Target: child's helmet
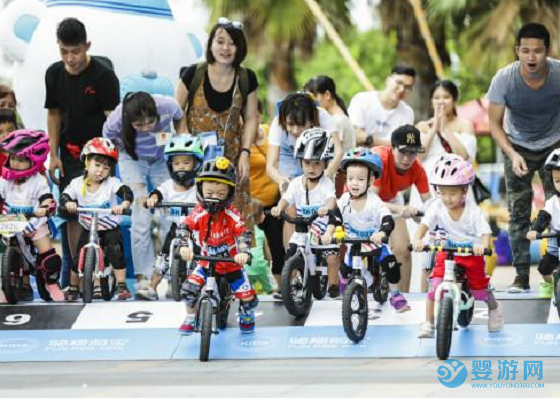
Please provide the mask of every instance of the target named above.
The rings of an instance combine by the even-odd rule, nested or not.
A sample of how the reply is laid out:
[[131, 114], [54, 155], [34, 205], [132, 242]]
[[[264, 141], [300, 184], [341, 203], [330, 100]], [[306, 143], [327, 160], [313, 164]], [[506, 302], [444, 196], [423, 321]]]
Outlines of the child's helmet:
[[357, 147], [347, 151], [344, 155], [341, 162], [341, 169], [345, 172], [349, 164], [354, 163], [361, 163], [368, 167], [371, 172], [376, 179], [380, 178], [382, 174], [383, 169], [383, 165], [382, 161], [380, 157], [377, 153], [373, 152], [367, 147]]
[[554, 149], [547, 158], [545, 162], [544, 167], [546, 170], [560, 170], [560, 149]]
[[297, 139], [294, 152], [294, 156], [296, 159], [328, 161], [334, 157], [334, 142], [331, 133], [324, 129], [320, 128], [311, 128], [304, 131]]
[[106, 138], [101, 137], [97, 137], [92, 139], [87, 142], [82, 150], [80, 158], [81, 162], [85, 162], [87, 157], [91, 155], [99, 155], [107, 157], [115, 163], [118, 163], [119, 153], [118, 149], [111, 140]]
[[9, 163], [10, 156], [7, 158], [2, 169], [2, 176], [4, 179], [11, 180], [23, 179], [31, 176], [40, 171], [41, 167], [44, 163], [50, 150], [48, 135], [42, 131], [38, 131], [29, 129], [17, 130], [11, 133], [0, 143], [0, 147], [7, 153], [26, 158], [30, 160], [31, 166], [26, 170], [15, 170], [10, 168]]
[[472, 164], [456, 154], [449, 153], [441, 157], [436, 164], [430, 179], [430, 184], [437, 186], [458, 186], [469, 185], [475, 180], [475, 173]]
[[[193, 183], [198, 171], [201, 169], [204, 157], [204, 153], [200, 139], [196, 137], [185, 135], [180, 135], [171, 138], [165, 147], [164, 152], [164, 158], [167, 164], [169, 173], [173, 180], [179, 184], [185, 186]], [[192, 171], [173, 171], [172, 164], [172, 155], [189, 155], [194, 158], [195, 164]]]
[[[228, 207], [233, 200], [235, 188], [237, 182], [235, 169], [231, 162], [226, 157], [218, 157], [214, 160], [211, 160], [204, 162], [201, 170], [195, 180], [197, 185], [197, 199], [202, 207], [210, 213], [215, 213]], [[202, 186], [204, 181], [209, 181], [223, 183], [231, 187], [225, 200], [206, 199], [203, 195]]]

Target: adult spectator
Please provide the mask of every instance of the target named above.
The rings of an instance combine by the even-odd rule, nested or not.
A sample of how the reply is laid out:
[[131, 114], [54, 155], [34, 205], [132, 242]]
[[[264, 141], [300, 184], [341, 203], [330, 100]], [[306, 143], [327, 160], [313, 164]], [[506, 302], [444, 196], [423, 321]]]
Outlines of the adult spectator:
[[[186, 131], [186, 121], [184, 113], [174, 99], [142, 92], [129, 92], [121, 103], [109, 116], [103, 127], [103, 136], [114, 141], [119, 149], [119, 165], [122, 182], [132, 189], [135, 199], [131, 219], [131, 241], [134, 247], [132, 255], [137, 282], [135, 298], [142, 300], [157, 300], [157, 294], [150, 288], [148, 279], [152, 277], [155, 264], [155, 254], [151, 234], [152, 215], [143, 205], [148, 196], [148, 184], [157, 187], [170, 177], [163, 154], [165, 139], [159, 135], [171, 132], [172, 126], [178, 134]], [[160, 230], [166, 231], [164, 223]]]
[[188, 131], [194, 135], [201, 132], [216, 131], [225, 141], [225, 156], [238, 166], [239, 183], [235, 195], [234, 203], [248, 222], [252, 214], [249, 181], [249, 159], [258, 128], [257, 103], [257, 93], [258, 83], [255, 72], [240, 66], [247, 54], [247, 42], [240, 22], [221, 17], [210, 32], [206, 50], [206, 61], [189, 67], [182, 72], [176, 95], [177, 100], [182, 109], [187, 108], [187, 121]]
[[[269, 210], [276, 205], [280, 198], [278, 186], [266, 173], [266, 156], [268, 149], [268, 137], [269, 125], [265, 124], [259, 124], [259, 129], [255, 142], [251, 148], [250, 165], [250, 171], [251, 195], [253, 200], [258, 199], [266, 211]], [[285, 254], [282, 237], [283, 223], [282, 219], [275, 218], [269, 215], [265, 215], [263, 220], [258, 226], [264, 232], [271, 253], [272, 269], [273, 276], [276, 281], [279, 289], [281, 285], [281, 272], [283, 267]], [[259, 121], [263, 111], [262, 103], [258, 101]]]
[[[59, 192], [62, 193], [71, 180], [83, 174], [83, 165], [80, 161], [80, 153], [83, 146], [90, 139], [101, 136], [102, 128], [107, 116], [119, 104], [119, 82], [107, 58], [88, 55], [91, 44], [88, 40], [85, 25], [75, 18], [66, 18], [59, 24], [56, 32], [61, 61], [56, 62], [47, 69], [45, 77], [46, 89], [45, 107], [48, 111], [47, 118], [47, 126], [51, 150], [50, 155], [49, 175], [55, 184], [59, 185]], [[71, 256], [64, 252], [63, 269], [63, 283], [69, 271], [69, 264], [76, 251], [80, 228], [76, 218], [68, 221], [66, 230], [61, 230], [62, 246], [71, 252]]]
[[15, 111], [17, 103], [15, 92], [8, 86], [0, 83], [0, 110], [5, 108], [10, 109]]
[[525, 235], [530, 229], [530, 219], [533, 197], [532, 184], [534, 173], [538, 172], [546, 193], [547, 198], [554, 194], [550, 173], [543, 168], [545, 160], [552, 150], [560, 147], [560, 61], [549, 59], [550, 45], [550, 35], [545, 26], [537, 23], [527, 23], [517, 33], [515, 50], [518, 60], [499, 70], [493, 78], [487, 96], [490, 102], [489, 111], [490, 129], [493, 137], [505, 156], [504, 165], [507, 198], [510, 216], [509, 233], [516, 276], [507, 292], [518, 293], [530, 290], [529, 282], [530, 262], [530, 244]]
[[391, 145], [391, 133], [398, 127], [405, 124], [412, 124], [414, 120], [414, 113], [411, 107], [406, 104], [405, 100], [413, 90], [416, 74], [413, 68], [402, 66], [396, 66], [391, 70], [391, 75], [387, 77], [384, 90], [357, 93], [352, 99], [348, 110], [350, 118], [356, 132], [356, 142], [358, 146], [384, 146]]
[[419, 208], [405, 205], [403, 196], [400, 192], [414, 185], [420, 194], [420, 198], [424, 203], [431, 197], [427, 175], [418, 158], [419, 154], [425, 152], [421, 142], [421, 133], [417, 128], [411, 125], [403, 125], [394, 130], [391, 136], [391, 145], [377, 147], [373, 150], [379, 154], [383, 163], [383, 172], [381, 178], [375, 180], [373, 189], [386, 204], [389, 209], [395, 216], [395, 227], [390, 237], [391, 246], [398, 261], [402, 263], [399, 290], [404, 293], [409, 291], [411, 272], [411, 255], [407, 248], [410, 239], [405, 219], [417, 216], [416, 215]]

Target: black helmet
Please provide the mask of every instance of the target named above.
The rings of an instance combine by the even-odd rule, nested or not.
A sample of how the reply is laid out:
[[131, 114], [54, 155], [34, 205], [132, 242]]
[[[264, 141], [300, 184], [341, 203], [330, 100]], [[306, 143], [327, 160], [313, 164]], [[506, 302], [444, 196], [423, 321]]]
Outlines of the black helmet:
[[[217, 157], [216, 159], [204, 162], [202, 167], [195, 181], [197, 186], [197, 199], [204, 209], [211, 213], [215, 213], [224, 209], [231, 204], [235, 190], [235, 187], [237, 182], [235, 169], [230, 160], [224, 157]], [[205, 199], [203, 195], [202, 186], [204, 181], [208, 181], [222, 183], [231, 186], [227, 197], [223, 200], [209, 199]]]
[[297, 140], [295, 146], [294, 155], [295, 159], [329, 161], [334, 157], [334, 142], [331, 133], [321, 128], [311, 128], [304, 131]]

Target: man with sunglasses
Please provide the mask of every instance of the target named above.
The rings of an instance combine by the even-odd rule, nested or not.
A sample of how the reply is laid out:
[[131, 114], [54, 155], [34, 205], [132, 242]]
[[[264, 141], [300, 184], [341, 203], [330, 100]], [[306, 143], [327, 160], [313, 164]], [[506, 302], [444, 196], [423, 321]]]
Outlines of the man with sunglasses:
[[412, 93], [416, 74], [414, 68], [402, 66], [396, 66], [391, 70], [391, 75], [387, 77], [385, 89], [381, 91], [361, 92], [356, 94], [352, 99], [348, 109], [348, 114], [356, 132], [356, 141], [358, 146], [385, 146], [391, 144], [391, 132], [401, 125], [414, 123], [414, 113], [411, 107], [405, 103], [406, 98]]
[[423, 202], [425, 202], [431, 197], [427, 175], [419, 160], [419, 154], [425, 151], [421, 143], [421, 133], [414, 125], [406, 124], [395, 129], [392, 133], [390, 146], [380, 146], [373, 149], [381, 158], [383, 165], [382, 176], [374, 181], [373, 189], [385, 203], [394, 216], [395, 226], [390, 238], [391, 242], [391, 247], [398, 261], [402, 263], [399, 290], [404, 293], [409, 291], [411, 272], [411, 255], [407, 248], [410, 239], [405, 219], [415, 217], [418, 211], [417, 209], [405, 204], [402, 192], [414, 185], [417, 189]]
[[[47, 124], [51, 150], [50, 157], [49, 174], [54, 183], [59, 185], [60, 194], [73, 179], [83, 174], [84, 167], [80, 160], [80, 153], [83, 146], [90, 139], [101, 136], [104, 122], [111, 111], [118, 105], [120, 100], [118, 79], [112, 68], [111, 63], [107, 58], [88, 55], [91, 44], [88, 40], [84, 23], [74, 18], [66, 18], [57, 27], [57, 41], [61, 60], [52, 64], [45, 73], [46, 93], [45, 107], [48, 111], [47, 116]], [[67, 261], [70, 256], [65, 250], [75, 251], [80, 227], [76, 219], [68, 222], [68, 238], [62, 228], [63, 260], [62, 285], [66, 287], [65, 274], [69, 273]], [[67, 243], [69, 238], [74, 242]], [[60, 171], [57, 177], [56, 170]]]

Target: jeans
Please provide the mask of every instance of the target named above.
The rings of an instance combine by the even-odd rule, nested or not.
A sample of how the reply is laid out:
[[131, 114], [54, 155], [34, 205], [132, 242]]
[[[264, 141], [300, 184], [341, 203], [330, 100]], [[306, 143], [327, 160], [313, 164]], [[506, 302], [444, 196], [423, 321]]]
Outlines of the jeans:
[[[121, 178], [124, 184], [130, 187], [134, 195], [134, 203], [132, 207], [131, 224], [131, 236], [132, 256], [135, 276], [140, 274], [150, 278], [153, 272], [155, 261], [155, 252], [151, 234], [152, 215], [150, 210], [146, 209], [143, 204], [148, 196], [148, 188], [154, 189], [170, 178], [167, 166], [164, 160], [151, 157], [133, 160], [124, 149], [120, 152], [119, 161], [119, 167]], [[160, 220], [164, 223], [160, 225], [160, 235], [164, 237], [168, 229], [169, 225], [164, 219]]]

